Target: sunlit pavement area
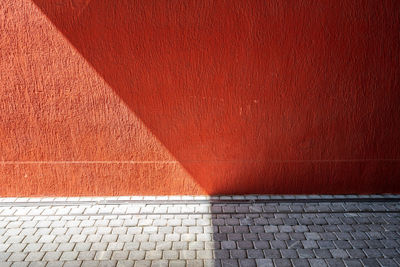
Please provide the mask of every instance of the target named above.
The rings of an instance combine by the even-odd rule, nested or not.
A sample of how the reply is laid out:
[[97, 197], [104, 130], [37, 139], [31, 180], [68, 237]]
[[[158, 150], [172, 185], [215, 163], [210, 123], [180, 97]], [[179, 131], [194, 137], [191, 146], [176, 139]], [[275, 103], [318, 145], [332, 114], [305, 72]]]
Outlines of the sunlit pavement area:
[[328, 196], [313, 195], [291, 196], [250, 195], [210, 197], [205, 196], [105, 197], [58, 198], [0, 198], [0, 266], [319, 266], [400, 266], [400, 195], [342, 195]]

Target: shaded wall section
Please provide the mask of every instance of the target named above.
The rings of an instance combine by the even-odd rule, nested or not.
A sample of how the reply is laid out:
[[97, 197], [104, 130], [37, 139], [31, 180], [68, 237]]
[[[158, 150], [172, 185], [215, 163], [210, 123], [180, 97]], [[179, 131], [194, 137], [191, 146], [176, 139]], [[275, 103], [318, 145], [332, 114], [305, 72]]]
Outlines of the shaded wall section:
[[10, 1], [0, 2], [0, 183], [0, 196], [44, 195], [203, 194], [268, 193], [367, 193], [400, 192], [400, 1], [238, 1], [170, 1], [36, 0]]

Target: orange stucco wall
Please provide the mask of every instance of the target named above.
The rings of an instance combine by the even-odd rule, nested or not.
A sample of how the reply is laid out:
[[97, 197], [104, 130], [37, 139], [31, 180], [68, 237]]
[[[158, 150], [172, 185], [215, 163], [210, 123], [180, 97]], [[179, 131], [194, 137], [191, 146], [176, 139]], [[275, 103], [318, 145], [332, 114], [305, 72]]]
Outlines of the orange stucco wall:
[[400, 1], [324, 0], [269, 1], [259, 0], [126, 0], [116, 1], [94, 0], [20, 0], [4, 0], [0, 5], [0, 196], [64, 195], [189, 194], [268, 193], [365, 193], [400, 192]]

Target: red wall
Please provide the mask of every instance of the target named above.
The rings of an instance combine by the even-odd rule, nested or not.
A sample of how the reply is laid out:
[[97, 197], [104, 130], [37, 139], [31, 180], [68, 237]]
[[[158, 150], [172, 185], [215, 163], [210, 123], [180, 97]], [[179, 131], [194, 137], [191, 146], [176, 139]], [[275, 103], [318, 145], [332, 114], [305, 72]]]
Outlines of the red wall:
[[244, 0], [140, 0], [134, 1], [76, 0], [72, 1], [56, 0], [0, 1], [0, 196], [51, 195], [201, 194], [259, 193], [365, 193], [400, 192], [400, 1], [324, 0], [320, 1]]

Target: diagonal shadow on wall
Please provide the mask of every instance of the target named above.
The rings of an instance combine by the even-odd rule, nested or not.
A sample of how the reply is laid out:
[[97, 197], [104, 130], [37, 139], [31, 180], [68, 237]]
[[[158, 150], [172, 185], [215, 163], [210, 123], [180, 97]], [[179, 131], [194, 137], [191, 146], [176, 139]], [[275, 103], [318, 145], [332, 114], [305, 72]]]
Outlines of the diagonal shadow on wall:
[[[296, 54], [309, 54], [314, 48], [297, 40], [296, 34], [290, 34], [290, 28], [300, 21], [294, 18], [285, 22], [282, 30], [286, 35], [273, 30], [283, 18], [292, 16], [285, 6], [270, 6], [260, 1], [119, 1], [115, 2], [95, 0], [56, 1], [32, 0], [81, 54], [95, 69], [202, 187], [210, 194], [258, 192], [297, 193], [367, 190], [359, 185], [350, 189], [352, 175], [360, 176], [365, 166], [364, 162], [318, 161], [322, 159], [363, 158], [369, 153], [374, 157], [377, 151], [371, 150], [357, 154], [349, 154], [346, 148], [342, 151], [326, 148], [326, 139], [331, 139], [333, 147], [337, 147], [336, 134], [330, 131], [330, 126], [324, 126], [324, 115], [328, 116], [333, 125], [342, 125], [347, 109], [333, 113], [320, 105], [321, 97], [320, 92], [309, 92], [309, 87], [316, 88], [325, 81], [306, 76], [313, 71], [313, 57], [296, 60]], [[372, 173], [367, 175], [373, 184], [382, 182]], [[319, 34], [303, 29], [305, 35]], [[266, 19], [267, 9], [275, 14]], [[292, 94], [286, 90], [294, 87], [298, 90]], [[308, 95], [303, 100], [295, 96]], [[329, 177], [333, 179], [317, 179], [317, 177]], [[331, 186], [334, 177], [335, 187]]]
[[[252, 100], [263, 93], [255, 86], [245, 93], [244, 84], [250, 82], [249, 72], [243, 73], [245, 67], [233, 62], [238, 57], [247, 57], [244, 46], [235, 48], [235, 44], [226, 40], [233, 37], [221, 35], [223, 27], [232, 27], [227, 24], [218, 22], [219, 18], [213, 15], [213, 5], [197, 3], [192, 9], [173, 2], [120, 1], [115, 3], [93, 0], [72, 3], [41, 1], [34, 1], [83, 56], [88, 61], [130, 108], [171, 152], [205, 190], [209, 193], [240, 192], [242, 187], [254, 192], [260, 187], [255, 183], [248, 183], [247, 176], [262, 175], [263, 162], [259, 156], [254, 157], [254, 145], [258, 144], [257, 149], [262, 156], [265, 145], [264, 137], [260, 133], [264, 124], [254, 125], [254, 121], [262, 121], [263, 113], [257, 113], [258, 119], [249, 117], [250, 109], [257, 105], [260, 99]], [[182, 7], [184, 15], [174, 12]], [[233, 15], [234, 10], [229, 10], [225, 16]], [[197, 12], [204, 13], [202, 18], [197, 18]], [[216, 24], [220, 29], [210, 32]], [[242, 55], [230, 54], [232, 49]]]

